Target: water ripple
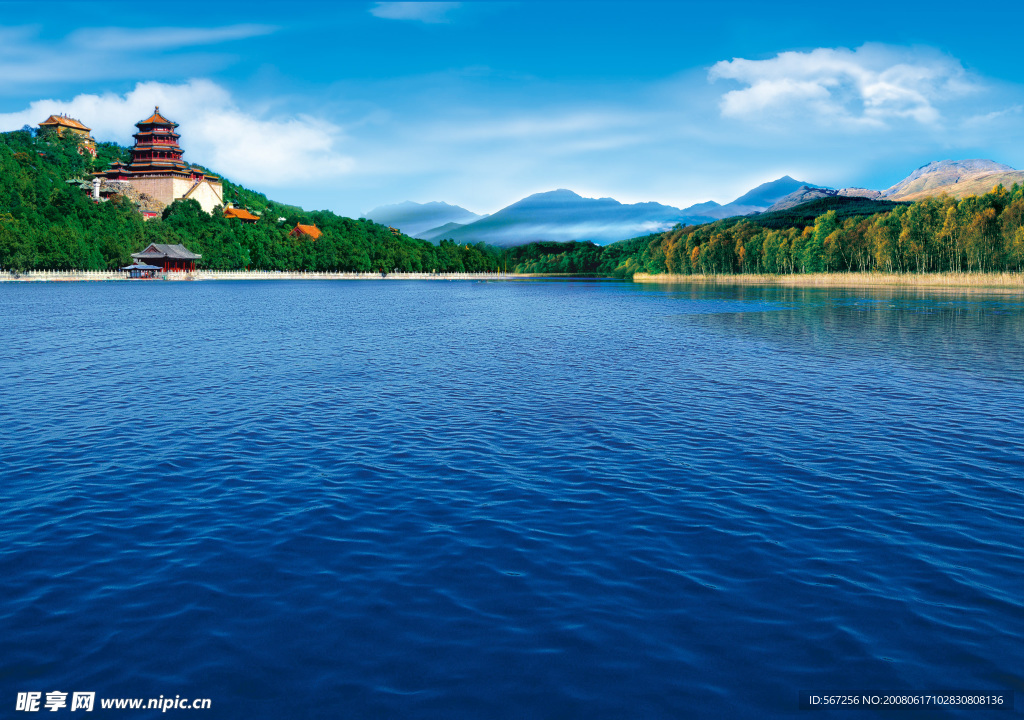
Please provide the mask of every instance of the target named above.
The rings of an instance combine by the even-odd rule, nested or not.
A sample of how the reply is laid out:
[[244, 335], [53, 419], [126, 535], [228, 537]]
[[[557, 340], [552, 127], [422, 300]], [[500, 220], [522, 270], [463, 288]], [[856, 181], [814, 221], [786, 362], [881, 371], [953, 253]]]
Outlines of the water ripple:
[[[377, 283], [25, 284], [0, 286], [0, 578], [0, 673], [5, 691], [93, 690], [103, 697], [211, 696], [218, 717], [791, 717], [798, 691], [869, 688], [906, 692], [1022, 687], [1024, 459], [1019, 403], [1024, 383], [1024, 307], [1004, 297], [778, 288], [669, 288], [589, 281], [566, 283]], [[163, 317], [170, 306], [179, 320], [173, 329], [149, 328], [140, 318]]]

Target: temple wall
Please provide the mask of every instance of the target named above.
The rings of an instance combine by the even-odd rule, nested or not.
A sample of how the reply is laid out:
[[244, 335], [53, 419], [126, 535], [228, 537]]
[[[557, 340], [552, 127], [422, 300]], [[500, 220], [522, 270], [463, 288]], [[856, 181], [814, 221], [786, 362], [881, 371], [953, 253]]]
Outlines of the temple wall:
[[192, 180], [170, 177], [146, 177], [138, 178], [132, 177], [129, 181], [138, 191], [146, 194], [164, 205], [169, 205], [176, 199], [183, 196], [192, 186]]
[[223, 205], [223, 187], [221, 183], [212, 183], [205, 180], [193, 189], [194, 182], [190, 179], [170, 177], [148, 177], [136, 178], [132, 177], [129, 181], [136, 190], [146, 194], [164, 205], [169, 205], [175, 200], [186, 196], [197, 201], [206, 213], [211, 213], [217, 205]]
[[215, 207], [224, 204], [223, 197], [223, 187], [221, 183], [214, 183], [207, 181], [203, 181], [187, 196], [191, 199], [195, 199], [206, 213], [212, 213]]

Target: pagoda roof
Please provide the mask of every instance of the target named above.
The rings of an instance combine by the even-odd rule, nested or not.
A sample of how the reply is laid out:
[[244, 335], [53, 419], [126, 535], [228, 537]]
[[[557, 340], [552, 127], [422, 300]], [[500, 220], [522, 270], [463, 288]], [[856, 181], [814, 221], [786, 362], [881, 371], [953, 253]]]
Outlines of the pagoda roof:
[[153, 152], [171, 152], [183, 154], [184, 150], [175, 144], [139, 143], [131, 149], [140, 153]]
[[176, 169], [186, 173], [188, 165], [179, 158], [154, 158], [134, 161], [128, 165], [128, 169], [134, 172], [139, 172], [146, 168], [159, 170], [168, 169]]
[[63, 115], [51, 115], [44, 121], [39, 123], [40, 126], [46, 126], [53, 125], [76, 129], [88, 132], [92, 130], [79, 121]]
[[159, 106], [155, 106], [154, 113], [149, 118], [140, 121], [136, 123], [136, 126], [155, 124], [177, 126], [177, 123], [175, 123], [162, 116], [159, 112]]
[[203, 256], [193, 253], [180, 244], [154, 244], [149, 245], [141, 252], [130, 255], [137, 260], [166, 258], [177, 259], [198, 259]]

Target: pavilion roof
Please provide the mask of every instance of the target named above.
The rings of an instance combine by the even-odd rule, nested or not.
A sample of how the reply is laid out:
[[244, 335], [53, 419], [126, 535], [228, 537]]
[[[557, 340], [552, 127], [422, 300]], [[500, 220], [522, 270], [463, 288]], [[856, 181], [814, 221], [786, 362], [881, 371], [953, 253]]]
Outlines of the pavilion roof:
[[323, 234], [315, 225], [309, 225], [297, 224], [295, 228], [288, 234], [301, 235], [307, 235], [313, 238], [314, 240], [319, 238]]
[[203, 256], [193, 253], [180, 244], [150, 244], [146, 249], [141, 252], [130, 255], [137, 260], [166, 258], [177, 259], [198, 259]]
[[91, 130], [79, 121], [63, 115], [51, 115], [44, 121], [39, 123], [40, 126], [46, 126], [53, 125], [71, 128], [90, 132]]
[[254, 221], [259, 220], [259, 216], [255, 215], [244, 209], [240, 208], [229, 207], [224, 209], [224, 217], [229, 218], [237, 218], [241, 220], [249, 220]]

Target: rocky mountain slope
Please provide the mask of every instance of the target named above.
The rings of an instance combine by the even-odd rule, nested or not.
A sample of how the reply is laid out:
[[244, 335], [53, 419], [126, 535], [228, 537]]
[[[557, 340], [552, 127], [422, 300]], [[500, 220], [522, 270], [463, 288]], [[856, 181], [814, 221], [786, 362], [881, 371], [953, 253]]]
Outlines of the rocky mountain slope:
[[805, 185], [776, 202], [764, 212], [775, 212], [792, 208], [818, 199], [832, 197], [856, 197], [870, 199], [879, 199], [883, 195], [880, 191], [861, 188], [845, 188], [838, 190]]
[[1016, 170], [1011, 166], [984, 159], [934, 161], [921, 167], [888, 189], [881, 191], [858, 188], [846, 188], [838, 190], [808, 186], [803, 186], [775, 203], [769, 208], [768, 212], [785, 210], [820, 198], [840, 196], [859, 197], [897, 201], [911, 201], [944, 194], [957, 198], [983, 194], [1000, 184], [1010, 188], [1014, 183], [1024, 184], [1024, 172]]
[[1024, 184], [1024, 172], [1016, 170], [1010, 166], [983, 159], [969, 159], [967, 160], [948, 160], [932, 162], [916, 170], [903, 180], [882, 192], [884, 198], [892, 200], [915, 200], [934, 195], [945, 194], [959, 198], [987, 192], [1000, 183], [1009, 187], [1015, 182]]

